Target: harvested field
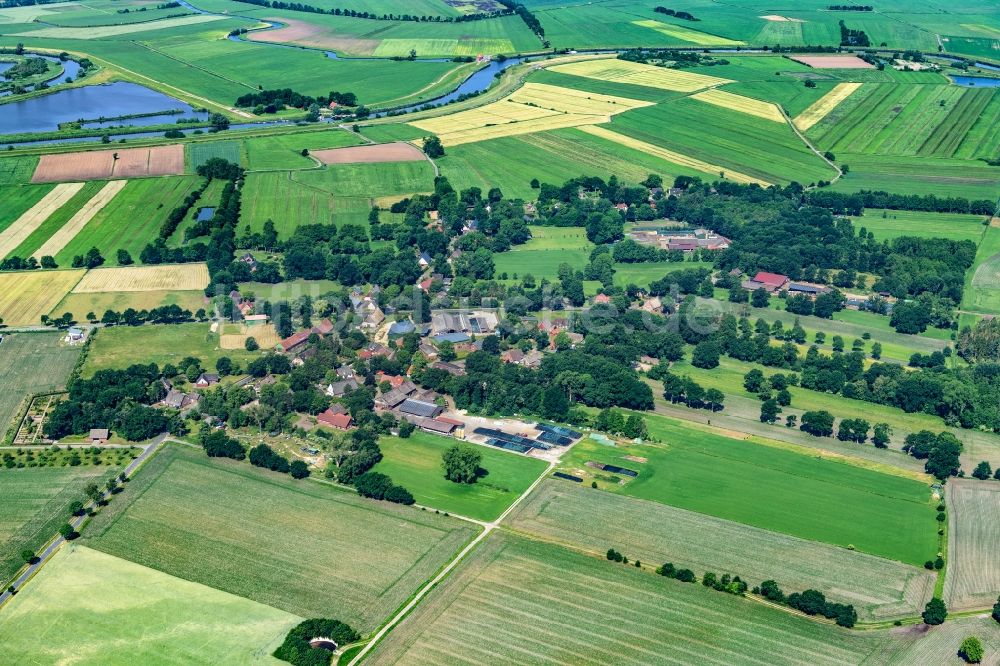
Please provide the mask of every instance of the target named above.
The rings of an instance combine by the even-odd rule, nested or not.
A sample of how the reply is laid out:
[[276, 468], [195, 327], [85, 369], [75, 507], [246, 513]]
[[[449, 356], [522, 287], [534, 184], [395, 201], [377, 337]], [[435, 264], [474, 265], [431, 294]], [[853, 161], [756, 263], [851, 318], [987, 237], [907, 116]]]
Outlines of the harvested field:
[[134, 292], [172, 290], [201, 290], [209, 284], [209, 276], [207, 267], [204, 263], [154, 266], [135, 266], [111, 268], [100, 268], [89, 271], [72, 292], [75, 293], [114, 292], [130, 291]]
[[742, 41], [734, 40], [676, 25], [664, 23], [656, 20], [638, 20], [631, 23], [644, 28], [648, 28], [668, 37], [679, 40], [707, 46], [739, 46], [746, 43]]
[[796, 56], [789, 58], [793, 60], [817, 69], [875, 69], [874, 65], [869, 64], [857, 56], [851, 55], [818, 55], [814, 56]]
[[854, 604], [862, 621], [884, 620], [918, 613], [933, 593], [936, 575], [921, 568], [829, 545], [801, 539], [665, 505], [625, 497], [558, 480], [546, 480], [530, 498], [518, 506], [509, 518], [512, 529], [599, 555], [611, 544], [633, 559], [659, 563], [670, 561], [698, 572], [711, 571], [738, 574], [752, 586], [768, 579], [778, 580], [785, 590], [817, 589], [838, 602]]
[[995, 603], [1000, 586], [1000, 562], [997, 558], [1000, 544], [1000, 483], [970, 479], [959, 479], [949, 482], [946, 496], [949, 512], [949, 546], [947, 575], [944, 591], [944, 597], [950, 609], [958, 610], [989, 607]]
[[588, 126], [590, 127], [578, 127], [580, 131], [626, 146], [680, 165], [717, 176], [721, 172], [725, 172], [725, 178], [740, 183], [757, 183], [765, 187], [772, 184], [765, 181], [684, 155], [659, 146], [624, 135], [602, 127]]
[[710, 89], [691, 95], [693, 99], [724, 108], [780, 123], [784, 123], [785, 119], [776, 104], [715, 89]]
[[325, 164], [371, 163], [407, 161], [419, 161], [425, 159], [423, 152], [411, 144], [403, 142], [396, 142], [384, 144], [368, 145], [312, 151], [311, 155]]
[[293, 43], [308, 47], [337, 50], [346, 52], [372, 54], [382, 41], [378, 39], [368, 39], [348, 34], [339, 34], [324, 26], [309, 22], [292, 19], [283, 16], [278, 20], [286, 26], [273, 30], [250, 31], [246, 36], [249, 40], [270, 43]]
[[792, 22], [801, 23], [805, 22], [801, 19], [787, 17], [779, 15], [764, 15], [759, 17], [768, 21], [777, 22]]
[[38, 259], [45, 256], [56, 256], [66, 245], [70, 243], [83, 228], [99, 212], [124, 188], [128, 181], [123, 180], [109, 182], [77, 212], [73, 216], [65, 225], [54, 234], [37, 250], [31, 255]]
[[226, 329], [220, 336], [220, 345], [221, 349], [240, 350], [245, 349], [246, 338], [253, 337], [261, 349], [271, 349], [282, 340], [272, 324], [254, 326], [238, 325], [227, 325]]
[[794, 118], [793, 122], [797, 128], [803, 131], [807, 130], [825, 117], [845, 99], [863, 85], [860, 83], [839, 83], [831, 91], [815, 102], [804, 111]]
[[86, 272], [82, 269], [72, 270], [36, 271], [0, 273], [0, 316], [8, 326], [39, 325], [41, 315], [47, 315], [73, 287]]
[[604, 95], [544, 84], [528, 83], [505, 99], [482, 107], [446, 116], [416, 121], [411, 124], [424, 130], [437, 134], [445, 145], [454, 145], [553, 129], [609, 122], [613, 115], [654, 103], [615, 96]]
[[608, 59], [610, 60], [587, 60], [550, 67], [549, 71], [600, 80], [637, 85], [679, 92], [693, 92], [714, 86], [732, 82], [732, 80], [680, 70], [670, 69], [622, 60]]
[[64, 205], [83, 188], [83, 183], [66, 183], [57, 186], [16, 220], [0, 233], [0, 259], [4, 258], [18, 247], [56, 211]]
[[166, 146], [58, 154], [42, 156], [32, 178], [33, 183], [68, 181], [66, 180], [89, 180], [169, 175], [178, 175], [184, 173], [184, 149], [181, 144]]

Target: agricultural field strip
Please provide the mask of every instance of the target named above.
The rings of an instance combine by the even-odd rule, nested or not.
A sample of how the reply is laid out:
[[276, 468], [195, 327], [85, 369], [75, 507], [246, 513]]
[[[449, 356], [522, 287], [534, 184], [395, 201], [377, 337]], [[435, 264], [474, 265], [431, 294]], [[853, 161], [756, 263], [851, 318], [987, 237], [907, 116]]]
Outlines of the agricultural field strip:
[[780, 110], [775, 104], [716, 89], [709, 89], [692, 94], [690, 98], [703, 102], [731, 110], [736, 111], [779, 123], [784, 123], [785, 119]]
[[962, 479], [949, 483], [947, 495], [949, 512], [949, 550], [947, 564], [948, 568], [944, 591], [944, 597], [949, 607], [954, 609], [987, 608], [995, 604], [1000, 585], [1000, 562], [997, 558], [998, 528], [1000, 521], [1000, 483], [970, 479]]
[[707, 88], [734, 82], [729, 79], [695, 73], [683, 70], [675, 70], [621, 60], [607, 59], [574, 62], [550, 67], [551, 71], [600, 80], [631, 84], [679, 92], [694, 92]]
[[533, 537], [550, 540], [600, 556], [611, 544], [634, 560], [656, 564], [668, 561], [694, 570], [698, 576], [707, 571], [736, 574], [753, 585], [771, 578], [787, 589], [817, 588], [830, 598], [855, 605], [863, 622], [916, 614], [932, 596], [936, 575], [920, 568], [876, 556], [782, 534], [646, 500], [599, 491], [558, 480], [546, 480], [534, 494], [514, 510], [506, 527]]
[[84, 227], [102, 209], [126, 186], [128, 180], [118, 180], [109, 182], [77, 212], [70, 219], [65, 225], [54, 234], [38, 249], [31, 255], [37, 259], [46, 256], [56, 256]]
[[726, 38], [672, 24], [668, 24], [654, 20], [635, 20], [632, 24], [642, 27], [651, 29], [663, 35], [684, 41], [707, 46], [742, 46], [745, 42]]
[[578, 130], [663, 159], [679, 165], [714, 175], [724, 172], [727, 179], [740, 183], [756, 183], [766, 187], [772, 184], [766, 181], [685, 155], [602, 127], [590, 126], [580, 126]]
[[0, 234], [0, 259], [5, 257], [19, 246], [57, 210], [65, 204], [84, 187], [84, 183], [63, 183], [56, 186], [38, 202], [23, 214]]
[[78, 27], [49, 27], [17, 33], [13, 35], [23, 37], [80, 40], [95, 40], [127, 34], [160, 30], [224, 20], [230, 17], [220, 15], [202, 14], [197, 14], [142, 23], [102, 26]]
[[85, 272], [82, 268], [72, 270], [9, 272], [0, 273], [0, 314], [7, 326], [21, 326], [38, 325], [42, 315], [48, 314], [79, 281]]
[[210, 283], [207, 265], [203, 263], [156, 266], [135, 266], [112, 268], [101, 268], [90, 270], [71, 292], [74, 293], [119, 292], [134, 292], [168, 290], [186, 291], [203, 289]]
[[859, 83], [845, 82], [838, 84], [829, 92], [793, 119], [795, 126], [802, 131], [806, 131], [829, 114], [832, 110], [864, 84]]
[[[271, 349], [280, 342], [281, 338], [272, 324], [253, 326], [238, 326], [239, 333], [223, 332], [220, 336], [220, 347], [224, 349], [237, 350], [245, 348], [246, 339], [253, 337], [261, 349]], [[226, 331], [231, 330], [227, 326]]]

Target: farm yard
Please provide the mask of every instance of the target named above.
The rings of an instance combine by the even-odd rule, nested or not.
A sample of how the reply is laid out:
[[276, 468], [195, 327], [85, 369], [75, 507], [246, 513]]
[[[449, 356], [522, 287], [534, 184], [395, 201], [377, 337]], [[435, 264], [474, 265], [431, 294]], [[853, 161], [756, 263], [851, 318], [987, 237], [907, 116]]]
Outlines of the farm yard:
[[133, 148], [117, 150], [106, 150], [46, 155], [42, 156], [32, 177], [32, 183], [57, 182], [71, 180], [90, 180], [120, 178], [133, 178], [149, 176], [178, 175], [184, 173], [184, 149], [181, 144], [148, 148]]
[[[408, 508], [374, 504], [337, 488], [309, 482], [299, 482], [240, 464], [209, 459], [202, 452], [182, 446], [169, 449], [145, 466], [129, 487], [131, 503], [120, 502], [97, 518], [83, 545], [168, 573], [304, 617], [333, 615], [363, 631], [373, 630], [470, 537], [474, 530], [458, 521]], [[329, 534], [365, 535], [364, 539], [348, 538], [329, 540]], [[296, 524], [294, 533], [288, 532], [287, 524]]]
[[950, 482], [946, 495], [949, 514], [949, 539], [948, 570], [945, 582], [945, 598], [949, 606], [957, 610], [992, 606], [997, 600], [997, 589], [1000, 585], [1000, 572], [994, 555], [998, 538], [994, 530], [1000, 511], [1000, 483], [970, 479]]
[[0, 315], [7, 326], [29, 326], [38, 325], [42, 315], [47, 315], [80, 280], [86, 271], [80, 269], [52, 271], [7, 272], [0, 273]]

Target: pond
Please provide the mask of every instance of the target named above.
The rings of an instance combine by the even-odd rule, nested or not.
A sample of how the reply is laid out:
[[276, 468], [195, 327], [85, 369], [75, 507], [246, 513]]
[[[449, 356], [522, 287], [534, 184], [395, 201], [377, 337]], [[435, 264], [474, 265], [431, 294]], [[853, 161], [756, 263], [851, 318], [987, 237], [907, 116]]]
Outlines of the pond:
[[1000, 79], [996, 78], [952, 75], [950, 78], [956, 85], [967, 87], [1000, 87]]
[[[45, 83], [50, 86], [56, 85], [65, 81], [66, 78], [76, 79], [80, 71], [81, 67], [76, 61], [67, 59], [61, 63], [62, 67], [61, 72], [55, 76], [46, 80]], [[32, 53], [27, 53], [26, 56], [36, 58], [42, 58], [51, 62], [59, 62], [59, 58]], [[9, 62], [2, 62], [0, 65], [0, 75], [12, 67], [17, 63]], [[0, 97], [11, 95], [12, 91], [0, 91]]]
[[197, 112], [190, 106], [176, 99], [137, 84], [125, 82], [117, 82], [109, 84], [71, 88], [49, 94], [4, 105], [0, 109], [0, 134], [37, 132], [58, 130], [58, 124], [79, 120], [90, 120], [177, 110], [183, 111], [178, 115], [147, 117], [105, 122], [114, 125], [148, 125], [157, 122], [172, 122], [183, 117], [207, 117], [204, 113]]

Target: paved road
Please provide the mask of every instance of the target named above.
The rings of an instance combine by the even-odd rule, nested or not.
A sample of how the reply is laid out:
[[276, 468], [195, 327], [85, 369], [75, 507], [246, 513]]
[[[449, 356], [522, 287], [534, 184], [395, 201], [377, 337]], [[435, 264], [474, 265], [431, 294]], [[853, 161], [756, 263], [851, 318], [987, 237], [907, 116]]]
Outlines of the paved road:
[[[41, 552], [36, 555], [37, 560], [34, 564], [28, 565], [12, 583], [16, 590], [20, 590], [23, 585], [55, 554], [61, 545], [65, 543], [65, 539], [60, 534]], [[143, 452], [137, 457], [125, 468], [124, 472], [128, 478], [161, 446], [168, 436], [165, 432], [156, 438], [145, 447]], [[86, 511], [82, 516], [72, 517], [69, 522], [75, 530], [79, 529], [87, 517]], [[0, 608], [13, 596], [5, 589], [0, 595]], [[87, 504], [85, 508], [91, 507], [93, 502]], [[104, 497], [109, 496], [106, 491]]]

